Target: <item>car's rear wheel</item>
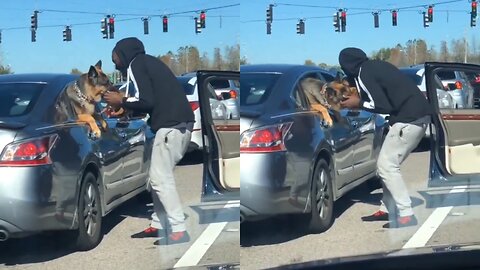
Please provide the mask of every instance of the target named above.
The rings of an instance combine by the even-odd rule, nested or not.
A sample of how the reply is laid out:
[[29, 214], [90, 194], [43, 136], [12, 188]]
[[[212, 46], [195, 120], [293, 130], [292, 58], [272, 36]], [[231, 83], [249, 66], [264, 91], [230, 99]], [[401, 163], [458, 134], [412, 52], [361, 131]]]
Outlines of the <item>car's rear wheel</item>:
[[311, 215], [309, 229], [314, 233], [320, 233], [326, 231], [333, 224], [333, 202], [334, 204], [332, 179], [331, 175], [330, 168], [325, 160], [321, 159], [316, 164], [312, 182], [311, 194], [310, 198], [311, 206]]
[[76, 248], [79, 250], [89, 250], [95, 248], [100, 242], [102, 238], [101, 230], [102, 222], [102, 216], [100, 196], [96, 178], [92, 173], [88, 172], [84, 177], [80, 192], [78, 210], [78, 231], [75, 233], [76, 237]]

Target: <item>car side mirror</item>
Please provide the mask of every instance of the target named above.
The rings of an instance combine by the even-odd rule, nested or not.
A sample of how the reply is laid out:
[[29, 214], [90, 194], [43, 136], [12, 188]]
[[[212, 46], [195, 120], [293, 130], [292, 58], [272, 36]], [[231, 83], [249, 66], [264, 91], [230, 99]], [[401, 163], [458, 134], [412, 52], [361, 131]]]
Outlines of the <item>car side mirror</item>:
[[223, 92], [222, 91], [221, 96], [223, 100], [227, 100], [231, 98], [231, 94], [228, 92]]

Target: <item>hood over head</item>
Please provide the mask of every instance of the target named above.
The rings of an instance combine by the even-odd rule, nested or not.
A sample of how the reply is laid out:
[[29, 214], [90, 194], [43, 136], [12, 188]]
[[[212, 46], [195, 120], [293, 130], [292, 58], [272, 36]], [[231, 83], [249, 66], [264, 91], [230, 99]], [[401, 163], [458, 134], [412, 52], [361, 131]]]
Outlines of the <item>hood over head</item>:
[[350, 47], [342, 50], [339, 55], [339, 63], [342, 69], [348, 77], [349, 76], [357, 77], [359, 73], [361, 65], [366, 61], [369, 59], [363, 50], [356, 48]]
[[145, 54], [145, 49], [143, 43], [138, 39], [134, 37], [128, 37], [130, 38], [125, 38], [117, 42], [113, 50], [118, 56], [120, 60], [120, 65], [116, 65], [116, 69], [122, 71], [122, 73], [126, 72], [130, 63], [136, 56], [141, 54]]

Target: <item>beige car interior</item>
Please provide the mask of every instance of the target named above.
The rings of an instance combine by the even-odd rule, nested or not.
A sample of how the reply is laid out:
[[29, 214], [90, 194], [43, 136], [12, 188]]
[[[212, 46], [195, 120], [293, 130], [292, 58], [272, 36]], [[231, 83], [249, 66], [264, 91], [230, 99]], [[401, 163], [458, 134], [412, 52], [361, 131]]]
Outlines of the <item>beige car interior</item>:
[[240, 120], [229, 119], [227, 120], [214, 120], [215, 128], [217, 132], [215, 134], [217, 142], [219, 142], [221, 154], [219, 152], [220, 173], [219, 171], [221, 185], [227, 189], [236, 189], [240, 188], [240, 134], [239, 132]]
[[455, 110], [451, 109], [444, 109], [440, 111], [443, 118], [444, 131], [445, 129], [447, 137], [446, 135], [445, 147], [446, 167], [449, 173], [453, 175], [457, 174], [471, 174], [480, 173], [480, 110], [470, 109]]

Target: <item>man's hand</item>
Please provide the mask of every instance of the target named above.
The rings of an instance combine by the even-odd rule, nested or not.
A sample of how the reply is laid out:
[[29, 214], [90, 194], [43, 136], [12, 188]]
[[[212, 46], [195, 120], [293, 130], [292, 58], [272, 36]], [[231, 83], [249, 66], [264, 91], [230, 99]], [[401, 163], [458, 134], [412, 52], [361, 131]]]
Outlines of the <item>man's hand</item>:
[[109, 105], [117, 107], [118, 106], [122, 104], [123, 99], [124, 95], [123, 94], [119, 92], [114, 92], [108, 91], [104, 94], [104, 98], [105, 100]]
[[340, 104], [342, 108], [355, 109], [359, 109], [360, 107], [360, 99], [359, 97], [355, 95], [350, 95], [352, 96], [347, 96], [345, 100], [341, 101]]

